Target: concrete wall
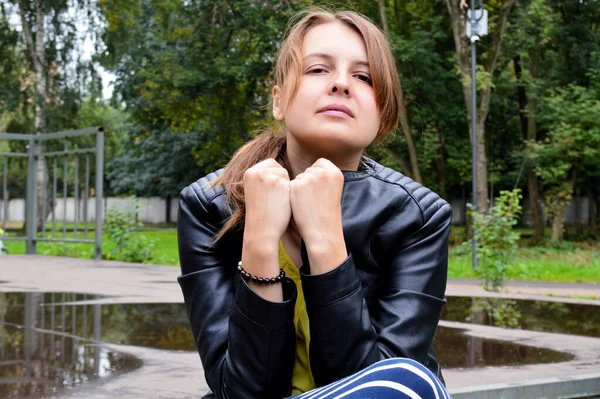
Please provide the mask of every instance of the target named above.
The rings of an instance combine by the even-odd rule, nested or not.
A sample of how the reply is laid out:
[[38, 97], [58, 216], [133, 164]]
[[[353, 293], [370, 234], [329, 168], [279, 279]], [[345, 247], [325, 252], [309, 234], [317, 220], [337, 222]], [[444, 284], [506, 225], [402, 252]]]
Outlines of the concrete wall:
[[[166, 199], [158, 197], [138, 198], [139, 207], [138, 217], [141, 222], [150, 224], [159, 223], [166, 223]], [[24, 222], [24, 212], [25, 204], [23, 199], [12, 199], [8, 203], [7, 221], [18, 222]], [[104, 200], [105, 210], [111, 209], [130, 210], [135, 209], [135, 200], [130, 198], [109, 197]], [[74, 222], [77, 208], [75, 204], [74, 198], [67, 198], [66, 203], [66, 221]], [[57, 198], [57, 204], [54, 210], [56, 221], [63, 221], [65, 214], [65, 201], [61, 198]], [[95, 221], [95, 198], [89, 198], [87, 206], [87, 221]], [[178, 207], [177, 198], [171, 199], [171, 222], [176, 222]], [[78, 220], [83, 222], [85, 211], [85, 201], [80, 199], [79, 202]], [[4, 218], [4, 204], [0, 200], [0, 223]], [[49, 214], [47, 221], [52, 221], [52, 214]]]
[[[166, 199], [158, 197], [138, 198], [140, 206], [138, 216], [141, 222], [150, 224], [166, 222]], [[566, 208], [566, 224], [572, 224], [578, 222], [582, 224], [589, 224], [589, 213], [588, 198], [574, 198]], [[8, 221], [24, 221], [24, 199], [19, 199], [9, 200], [8, 213]], [[135, 201], [130, 198], [108, 197], [105, 201], [105, 209], [119, 209], [123, 210], [134, 209]], [[453, 210], [453, 224], [462, 225], [464, 221], [463, 203], [459, 198], [451, 201]], [[67, 221], [74, 221], [76, 207], [73, 198], [67, 198], [66, 210]], [[56, 221], [62, 221], [64, 213], [64, 200], [58, 197], [55, 212]], [[526, 199], [522, 203], [524, 217], [523, 221], [526, 225], [531, 223], [531, 217], [528, 200]], [[178, 205], [177, 196], [171, 199], [171, 222], [176, 222], [177, 218]], [[88, 199], [88, 221], [95, 220], [95, 199]], [[84, 213], [84, 201], [80, 200], [78, 220], [82, 221]], [[0, 200], [0, 223], [3, 219], [4, 206]], [[47, 220], [52, 220], [50, 215]]]
[[[587, 197], [578, 197], [572, 199], [567, 206], [565, 213], [565, 221], [566, 225], [583, 224], [587, 225], [590, 222], [589, 201]], [[459, 199], [456, 199], [450, 202], [453, 208], [453, 224], [463, 225], [465, 222], [464, 218], [463, 201]], [[522, 215], [521, 223], [528, 225], [532, 225], [533, 222], [528, 198], [524, 198], [521, 203], [522, 209]]]

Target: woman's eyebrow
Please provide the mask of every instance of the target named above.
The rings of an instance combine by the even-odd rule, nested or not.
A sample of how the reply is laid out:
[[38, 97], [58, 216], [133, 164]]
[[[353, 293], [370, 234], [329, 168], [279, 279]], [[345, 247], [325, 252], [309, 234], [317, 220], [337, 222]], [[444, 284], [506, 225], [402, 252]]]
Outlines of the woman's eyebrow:
[[[303, 60], [305, 63], [307, 59], [312, 58], [322, 58], [327, 60], [328, 61], [332, 61], [335, 59], [332, 55], [324, 53], [311, 53], [304, 57]], [[352, 63], [355, 64], [363, 66], [369, 68], [369, 64], [368, 61], [360, 60], [352, 60]]]

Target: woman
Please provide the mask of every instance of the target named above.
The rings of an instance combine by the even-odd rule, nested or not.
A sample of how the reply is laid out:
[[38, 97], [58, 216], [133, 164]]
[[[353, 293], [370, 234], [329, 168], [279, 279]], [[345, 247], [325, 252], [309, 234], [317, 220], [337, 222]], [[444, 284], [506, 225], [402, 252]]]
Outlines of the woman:
[[225, 168], [210, 174], [185, 188], [180, 195], [178, 233], [182, 274], [179, 279], [193, 333], [213, 398], [279, 398], [303, 393], [303, 397], [447, 397], [431, 344], [445, 300], [447, 245], [451, 214], [450, 206], [430, 190], [362, 155], [370, 143], [383, 140], [398, 126], [399, 79], [389, 42], [373, 23], [357, 13], [310, 10], [296, 16], [276, 58], [272, 111], [281, 129], [267, 130], [238, 150]]

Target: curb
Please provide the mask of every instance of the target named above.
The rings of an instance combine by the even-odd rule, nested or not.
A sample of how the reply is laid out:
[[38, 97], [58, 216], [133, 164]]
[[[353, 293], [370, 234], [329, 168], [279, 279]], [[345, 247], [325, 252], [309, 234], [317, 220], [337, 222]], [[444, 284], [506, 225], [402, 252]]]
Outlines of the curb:
[[589, 398], [600, 397], [600, 373], [595, 373], [591, 374], [575, 375], [558, 378], [542, 379], [526, 381], [517, 383], [508, 383], [489, 385], [483, 385], [460, 389], [450, 390], [450, 393], [453, 399], [500, 399], [535, 398]]

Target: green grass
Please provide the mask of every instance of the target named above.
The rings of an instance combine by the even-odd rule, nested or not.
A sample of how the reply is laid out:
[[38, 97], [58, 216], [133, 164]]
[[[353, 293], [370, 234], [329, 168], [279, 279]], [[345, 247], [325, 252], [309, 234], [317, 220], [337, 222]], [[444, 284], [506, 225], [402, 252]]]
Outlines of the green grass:
[[[521, 247], [515, 252], [512, 263], [507, 270], [507, 280], [514, 280], [564, 282], [600, 282], [600, 247], [583, 246], [568, 250], [563, 250], [541, 247]], [[450, 251], [449, 264], [449, 278], [475, 278], [471, 261], [471, 255], [457, 248]]]
[[[560, 248], [523, 246], [518, 248], [513, 257], [513, 263], [507, 271], [507, 279], [512, 280], [545, 281], [554, 282], [600, 282], [600, 246], [596, 243], [582, 243], [566, 242]], [[157, 228], [153, 226], [148, 226], [134, 233], [145, 236], [149, 241], [154, 243], [154, 259], [151, 263], [176, 266], [179, 265], [176, 229], [172, 227], [166, 228]], [[467, 247], [453, 245], [450, 251], [448, 274], [450, 278], [475, 278], [471, 263], [471, 255]], [[39, 255], [51, 255], [93, 258], [93, 244], [68, 244], [39, 242], [37, 246]], [[4, 241], [5, 245], [11, 254], [25, 254], [25, 242]], [[109, 253], [114, 248], [114, 244], [105, 235], [103, 246], [103, 253]], [[89, 229], [88, 239], [94, 240], [93, 229]], [[78, 231], [78, 238], [83, 238], [83, 234]], [[72, 238], [74, 233], [70, 232], [67, 237]], [[62, 230], [56, 230], [62, 237]]]
[[[177, 234], [175, 228], [165, 228], [156, 230], [149, 230], [143, 229], [133, 234], [142, 235], [154, 243], [154, 258], [152, 263], [157, 264], [179, 266], [177, 243]], [[44, 242], [37, 242], [37, 253], [40, 255], [61, 256], [65, 256], [85, 258], [93, 258], [94, 244], [74, 243]], [[8, 250], [10, 254], [25, 254], [26, 249], [24, 241], [4, 241], [4, 245]], [[103, 239], [103, 253], [108, 254], [115, 248], [115, 244], [105, 236]], [[89, 230], [87, 239], [94, 240], [95, 236], [93, 229]], [[63, 238], [62, 229], [57, 229], [57, 238]], [[84, 239], [84, 233], [78, 230], [77, 239]], [[74, 236], [73, 232], [67, 232], [66, 237], [72, 239]], [[50, 238], [51, 232], [47, 231], [46, 236]], [[16, 234], [9, 234], [13, 236]]]

